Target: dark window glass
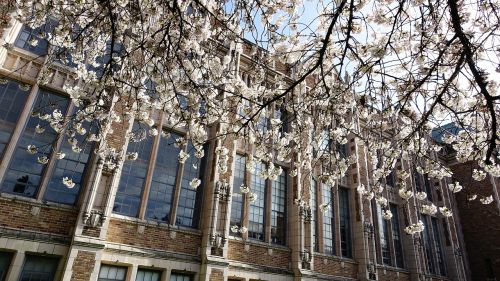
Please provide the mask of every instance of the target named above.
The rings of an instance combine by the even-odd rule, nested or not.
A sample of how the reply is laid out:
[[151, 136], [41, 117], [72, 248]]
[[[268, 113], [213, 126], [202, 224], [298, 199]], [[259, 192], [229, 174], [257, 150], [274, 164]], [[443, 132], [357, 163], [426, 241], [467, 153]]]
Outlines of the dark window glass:
[[311, 181], [310, 195], [311, 197], [311, 222], [313, 245], [313, 249], [314, 251], [318, 251], [318, 234], [317, 236], [318, 231], [317, 218], [317, 181], [313, 179]]
[[101, 266], [99, 274], [98, 281], [125, 281], [126, 277], [127, 269], [126, 267], [113, 266], [107, 265], [101, 265]]
[[330, 204], [330, 209], [323, 214], [323, 234], [324, 248], [324, 252], [328, 254], [335, 254], [334, 239], [334, 223], [333, 202], [333, 198], [332, 194], [331, 187], [325, 184], [322, 184], [322, 204]]
[[[244, 184], [245, 173], [246, 157], [240, 155], [236, 155], [235, 160], [234, 170], [233, 177], [233, 187], [231, 208], [231, 212], [230, 225], [236, 225], [241, 228], [242, 213], [243, 211], [243, 195], [240, 189], [241, 185]], [[232, 234], [237, 234], [236, 232]]]
[[433, 253], [433, 249], [431, 238], [431, 234], [430, 230], [427, 216], [422, 215], [421, 219], [424, 224], [425, 230], [424, 228], [423, 235], [423, 243], [427, 261], [427, 267], [430, 273], [437, 274], [434, 262]]
[[422, 191], [422, 182], [420, 173], [417, 172], [416, 168], [414, 168], [413, 171], [413, 175], [415, 187], [417, 191]]
[[123, 165], [120, 181], [116, 195], [113, 211], [116, 213], [134, 217], [138, 216], [141, 198], [149, 163], [152, 150], [153, 138], [148, 135], [145, 129], [136, 122], [134, 125], [132, 132], [136, 135], [142, 135], [146, 136], [144, 140], [136, 142], [131, 138], [127, 149], [127, 153], [132, 152], [138, 152], [138, 158], [134, 161], [130, 161], [126, 160]]
[[51, 257], [41, 256], [27, 255], [20, 277], [19, 281], [50, 281], [54, 280], [54, 276], [60, 259]]
[[13, 254], [9, 252], [0, 252], [0, 281], [5, 281], [6, 279], [6, 275], [9, 269]]
[[0, 159], [3, 154], [5, 148], [8, 143], [15, 128], [22, 110], [23, 110], [25, 103], [29, 94], [30, 88], [23, 88], [18, 82], [0, 77]]
[[349, 193], [347, 189], [343, 188], [339, 188], [339, 208], [340, 224], [341, 244], [341, 248], [342, 256], [352, 258], [352, 246], [350, 226], [349, 200]]
[[56, 20], [48, 20], [46, 23], [34, 29], [24, 24], [14, 44], [15, 46], [31, 52], [37, 55], [42, 56], [47, 54], [48, 46], [47, 35], [53, 31], [56, 25]]
[[437, 218], [431, 218], [432, 225], [433, 229], [434, 246], [437, 260], [436, 259], [436, 263], [438, 267], [439, 273], [443, 276], [445, 276], [445, 266], [444, 262], [443, 251], [441, 241], [441, 236], [439, 232], [438, 226], [439, 226]]
[[150, 270], [142, 269], [138, 269], [136, 277], [136, 281], [160, 281], [162, 273], [161, 271]]
[[[34, 105], [33, 113], [26, 124], [25, 128], [19, 139], [8, 169], [7, 169], [2, 187], [2, 191], [31, 197], [35, 196], [41, 183], [41, 179], [47, 165], [42, 164], [37, 161], [37, 157], [50, 157], [54, 146], [58, 137], [58, 133], [51, 128], [48, 122], [37, 117], [36, 115], [52, 114], [55, 109], [60, 110], [64, 116], [69, 102], [68, 98], [44, 90], [40, 90]], [[38, 149], [38, 153], [34, 155], [27, 152], [28, 145], [35, 145]], [[45, 132], [38, 134], [34, 131], [37, 125], [45, 129]]]
[[286, 171], [284, 170], [278, 177], [278, 179], [272, 182], [272, 196], [271, 225], [271, 242], [279, 244], [285, 244], [286, 239], [285, 235], [286, 229]]
[[[86, 136], [76, 134], [74, 138], [77, 140], [77, 146], [82, 149], [79, 153], [72, 151], [72, 146], [68, 141], [68, 136], [65, 136], [61, 145], [60, 152], [65, 154], [65, 158], [56, 160], [55, 167], [45, 193], [45, 200], [60, 203], [74, 205], [78, 195], [83, 181], [86, 170], [86, 166], [89, 160], [93, 145], [89, 142], [85, 143]], [[71, 178], [76, 185], [72, 188], [66, 187], [62, 182], [64, 177]], [[88, 123], [84, 123], [82, 126], [89, 132], [93, 130]]]
[[264, 240], [264, 229], [265, 207], [265, 197], [266, 181], [262, 178], [258, 176], [259, 172], [267, 169], [266, 165], [260, 162], [259, 161], [256, 165], [254, 173], [252, 174], [251, 187], [251, 191], [256, 194], [257, 197], [255, 201], [250, 203], [249, 217], [248, 236], [250, 238], [260, 240]]
[[[201, 194], [203, 190], [203, 176], [202, 171], [204, 170], [203, 163], [200, 163], [200, 159], [195, 157], [195, 149], [191, 142], [189, 142], [187, 148], [187, 153], [190, 155], [185, 162], [184, 169], [181, 181], [181, 186], [176, 222], [179, 225], [191, 227], [197, 227], [201, 202]], [[196, 178], [200, 179], [202, 182], [196, 189], [190, 186], [190, 182]]]
[[433, 201], [432, 187], [430, 181], [428, 177], [428, 174], [426, 174], [422, 176], [424, 177], [424, 182], [427, 195], [427, 199], [431, 201]]
[[395, 182], [394, 171], [391, 171], [389, 175], [386, 178], [386, 184], [391, 187], [394, 187], [395, 186]]
[[180, 148], [174, 146], [175, 139], [179, 138], [179, 135], [171, 133], [168, 139], [163, 137], [160, 140], [153, 176], [151, 183], [150, 191], [147, 205], [146, 218], [170, 223], [169, 219], [174, 192], [176, 179], [179, 166], [178, 156], [180, 151]]
[[404, 268], [404, 262], [402, 241], [399, 222], [399, 214], [397, 205], [391, 204], [390, 205], [390, 209], [393, 216], [391, 220], [392, 226], [392, 237], [393, 239], [395, 256], [396, 266], [400, 268]]
[[386, 265], [392, 265], [391, 258], [391, 256], [389, 244], [389, 228], [388, 230], [389, 225], [387, 221], [383, 217], [383, 211], [381, 207], [377, 203], [377, 213], [378, 221], [379, 233], [379, 238], [381, 250], [382, 263]]
[[347, 149], [347, 145], [345, 144], [337, 144], [336, 147], [338, 153], [340, 154], [341, 158], [346, 158], [348, 156]]
[[173, 271], [170, 276], [170, 281], [192, 281], [192, 276], [188, 274], [174, 273]]

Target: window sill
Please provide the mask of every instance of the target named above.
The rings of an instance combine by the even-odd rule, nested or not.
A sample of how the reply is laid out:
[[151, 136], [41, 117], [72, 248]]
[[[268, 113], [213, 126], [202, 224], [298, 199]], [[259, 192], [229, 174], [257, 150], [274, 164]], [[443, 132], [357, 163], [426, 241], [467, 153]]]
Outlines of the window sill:
[[250, 239], [246, 239], [246, 240], [242, 238], [237, 236], [229, 235], [229, 240], [236, 241], [246, 244], [251, 245], [269, 248], [278, 250], [287, 251], [291, 251], [291, 250], [288, 246], [284, 245], [270, 243], [257, 240]]
[[75, 206], [69, 205], [53, 202], [38, 200], [34, 198], [17, 195], [14, 194], [1, 192], [0, 195], [0, 199], [7, 200], [15, 202], [15, 201], [19, 201], [23, 203], [39, 207], [43, 207], [68, 211], [77, 211], [77, 208]]
[[146, 220], [127, 216], [114, 213], [112, 213], [111, 218], [120, 220], [122, 221], [131, 222], [142, 225], [147, 226], [160, 228], [168, 230], [173, 230], [192, 234], [196, 234], [200, 235], [202, 234], [201, 230], [193, 228], [183, 226], [175, 225], [168, 224], [150, 220]]

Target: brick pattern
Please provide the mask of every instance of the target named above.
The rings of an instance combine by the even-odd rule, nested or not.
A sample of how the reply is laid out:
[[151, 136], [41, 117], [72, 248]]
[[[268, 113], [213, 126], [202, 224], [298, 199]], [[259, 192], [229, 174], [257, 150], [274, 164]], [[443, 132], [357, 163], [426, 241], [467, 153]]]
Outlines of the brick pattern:
[[320, 256], [314, 256], [314, 271], [323, 274], [339, 276], [351, 278], [357, 278], [357, 265], [349, 262], [344, 262], [344, 268], [342, 268], [341, 261], [334, 257]]
[[[479, 183], [471, 178], [472, 170], [478, 167], [469, 163], [453, 166], [454, 180], [459, 181], [464, 189], [455, 196], [459, 212], [460, 219], [471, 271], [472, 280], [486, 280], [488, 272], [487, 259], [491, 260], [491, 268], [497, 279], [500, 278], [500, 239], [497, 238], [500, 231], [500, 218], [495, 202], [488, 205], [484, 205], [478, 200], [483, 196], [488, 196], [493, 194], [493, 187], [489, 177]], [[478, 195], [477, 199], [473, 201], [467, 201], [467, 193], [474, 193]], [[500, 187], [497, 182], [497, 188]]]
[[71, 277], [70, 281], [89, 281], [92, 273], [95, 267], [95, 253], [86, 251], [78, 251], [77, 255], [73, 263], [73, 268]]
[[[70, 235], [76, 222], [77, 214], [76, 210], [68, 210], [45, 206], [22, 201], [20, 200], [13, 201], [12, 199], [4, 198], [0, 198], [0, 226], [5, 227], [50, 233], [62, 235]], [[38, 215], [32, 215], [32, 207], [36, 207], [40, 208]]]
[[176, 231], [175, 238], [171, 238], [175, 235], [170, 233], [174, 230], [152, 225], [146, 225], [142, 234], [138, 232], [138, 223], [125, 221], [116, 219], [111, 219], [108, 228], [107, 237], [107, 241], [124, 244], [148, 248], [175, 252], [193, 255], [199, 255], [198, 250], [201, 244], [201, 235], [197, 233], [189, 233], [182, 231]]
[[381, 281], [391, 281], [395, 280], [402, 281], [410, 281], [410, 274], [406, 272], [399, 272], [399, 276], [398, 277], [398, 272], [399, 271], [386, 269], [385, 275], [383, 269], [378, 269], [378, 280]]
[[222, 270], [212, 269], [211, 272], [209, 279], [209, 281], [224, 281], [224, 272]]
[[99, 237], [100, 235], [100, 228], [94, 228], [84, 227], [83, 232], [82, 230], [82, 235], [86, 236], [95, 237]]
[[289, 261], [291, 261], [291, 252], [284, 250], [277, 249], [273, 248], [271, 256], [268, 251], [268, 247], [258, 245], [254, 244], [250, 244], [247, 252], [245, 249], [245, 243], [238, 241], [229, 241], [228, 248], [228, 259], [241, 262], [257, 265], [273, 267], [287, 269], [289, 269]]

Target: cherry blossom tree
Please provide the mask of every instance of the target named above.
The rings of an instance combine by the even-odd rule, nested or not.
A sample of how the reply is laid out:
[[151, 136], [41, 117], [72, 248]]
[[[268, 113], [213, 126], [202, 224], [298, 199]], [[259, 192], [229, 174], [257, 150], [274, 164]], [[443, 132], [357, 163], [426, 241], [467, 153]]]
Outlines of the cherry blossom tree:
[[[474, 180], [500, 176], [500, 160], [497, 154], [499, 101], [498, 87], [499, 57], [499, 2], [495, 0], [476, 1], [402, 0], [396, 1], [342, 0], [328, 1], [226, 0], [161, 1], [151, 0], [22, 0], [13, 5], [12, 14], [20, 21], [34, 28], [53, 21], [53, 30], [40, 36], [50, 44], [44, 70], [55, 62], [71, 66], [79, 83], [65, 88], [78, 110], [68, 121], [58, 112], [39, 114], [52, 129], [69, 135], [75, 151], [81, 144], [74, 135], [86, 136], [83, 142], [98, 142], [101, 157], [112, 159], [106, 136], [112, 133], [112, 124], [133, 118], [141, 123], [141, 129], [131, 133], [137, 142], [147, 135], [160, 133], [150, 113], [157, 110], [167, 117], [170, 127], [184, 127], [188, 133], [178, 146], [190, 139], [199, 158], [203, 157], [203, 144], [209, 140], [208, 128], [216, 128], [218, 163], [222, 173], [227, 170], [227, 151], [222, 140], [232, 136], [255, 146], [255, 154], [250, 157], [247, 169], [252, 170], [257, 162], [272, 163], [273, 157], [292, 166], [291, 174], [305, 179], [318, 167], [322, 167], [321, 180], [332, 185], [341, 179], [351, 165], [360, 161], [355, 154], [346, 158], [335, 148], [352, 138], [366, 149], [367, 162], [370, 166], [368, 183], [357, 188], [368, 199], [375, 198], [378, 205], [387, 206], [386, 179], [400, 161], [415, 163], [417, 173], [439, 180], [453, 175], [436, 156], [444, 144], [453, 149], [459, 162], [473, 161], [479, 164]], [[401, 198], [425, 200], [425, 195], [405, 183], [412, 173], [399, 169], [396, 182]], [[237, 57], [243, 53], [251, 57], [251, 78], [242, 79]], [[424, 205], [423, 213], [451, 216], [449, 208]], [[270, 165], [259, 176], [275, 179], [281, 172], [279, 167]], [[406, 228], [409, 234], [421, 231], [422, 223], [414, 222]], [[448, 186], [453, 193], [463, 189], [458, 182]], [[441, 145], [430, 138], [433, 130], [440, 135]], [[285, 65], [285, 71], [272, 71], [278, 64]], [[130, 152], [125, 158], [133, 161], [138, 155]], [[454, 122], [453, 130], [439, 126]], [[44, 85], [47, 75], [40, 75], [39, 83]], [[387, 208], [383, 217], [389, 219], [393, 216]], [[491, 203], [492, 198], [481, 198], [482, 203]], [[185, 161], [188, 155], [179, 155], [179, 161]], [[38, 148], [30, 147], [30, 153], [36, 154]], [[199, 180], [194, 179], [191, 186], [199, 186]], [[306, 204], [300, 197], [296, 204]]]

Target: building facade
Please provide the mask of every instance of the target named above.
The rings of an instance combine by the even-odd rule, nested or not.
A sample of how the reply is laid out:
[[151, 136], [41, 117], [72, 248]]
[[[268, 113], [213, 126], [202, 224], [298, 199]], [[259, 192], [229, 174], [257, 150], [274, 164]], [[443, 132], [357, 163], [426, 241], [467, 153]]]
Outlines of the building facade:
[[[36, 46], [29, 43], [39, 32], [10, 19], [10, 26], [2, 32], [0, 43], [0, 274], [0, 280], [128, 280], [218, 281], [237, 280], [266, 280], [270, 281], [305, 280], [468, 280], [459, 234], [459, 224], [454, 217], [425, 216], [419, 211], [422, 203], [412, 199], [406, 204], [398, 195], [394, 176], [387, 177], [386, 190], [393, 219], [384, 221], [380, 206], [363, 198], [356, 190], [361, 183], [369, 187], [368, 175], [371, 171], [365, 148], [351, 137], [345, 146], [332, 148], [357, 159], [345, 178], [334, 186], [325, 185], [316, 175], [303, 175], [299, 169], [294, 177], [286, 163], [274, 162], [284, 171], [274, 180], [260, 178], [257, 171], [269, 168], [262, 164], [251, 173], [245, 168], [253, 149], [252, 145], [230, 138], [224, 140], [229, 171], [222, 173], [216, 161], [221, 161], [221, 151], [216, 151], [217, 141], [209, 142], [205, 147], [205, 157], [198, 163], [190, 156], [183, 164], [177, 160], [181, 148], [192, 154], [189, 144], [180, 148], [171, 144], [185, 132], [166, 127], [164, 117], [158, 112], [151, 113], [162, 133], [137, 143], [128, 136], [140, 126], [133, 119], [113, 124], [114, 131], [108, 142], [125, 156], [127, 152], [139, 152], [138, 160], [121, 162], [116, 169], [111, 169], [87, 146], [76, 154], [67, 140], [54, 133], [37, 134], [40, 115], [49, 114], [56, 106], [66, 115], [73, 111], [69, 96], [64, 93], [63, 85], [78, 83], [73, 78], [70, 68], [57, 64], [51, 65], [49, 82], [42, 86], [37, 83], [48, 45], [41, 38]], [[428, 200], [439, 206], [456, 207], [446, 181], [435, 181], [415, 172], [407, 181], [407, 185], [428, 192]], [[40, 164], [27, 151], [31, 143], [40, 148], [55, 142], [55, 151], [66, 153], [66, 158], [49, 157], [47, 164]], [[251, 83], [251, 60], [248, 53], [242, 52], [235, 66], [243, 80]], [[420, 236], [414, 238], [403, 231], [404, 226], [421, 219], [426, 227]], [[398, 170], [413, 171], [413, 163], [403, 160], [398, 163]], [[276, 62], [273, 70], [289, 77], [286, 67]], [[241, 189], [241, 185], [250, 186], [258, 197], [252, 198]], [[195, 189], [188, 184], [194, 176], [202, 179], [201, 185]], [[61, 181], [70, 175], [76, 185], [69, 189]], [[301, 197], [307, 204], [295, 204]], [[282, 114], [277, 106], [273, 114]], [[308, 83], [300, 88], [306, 90]]]

